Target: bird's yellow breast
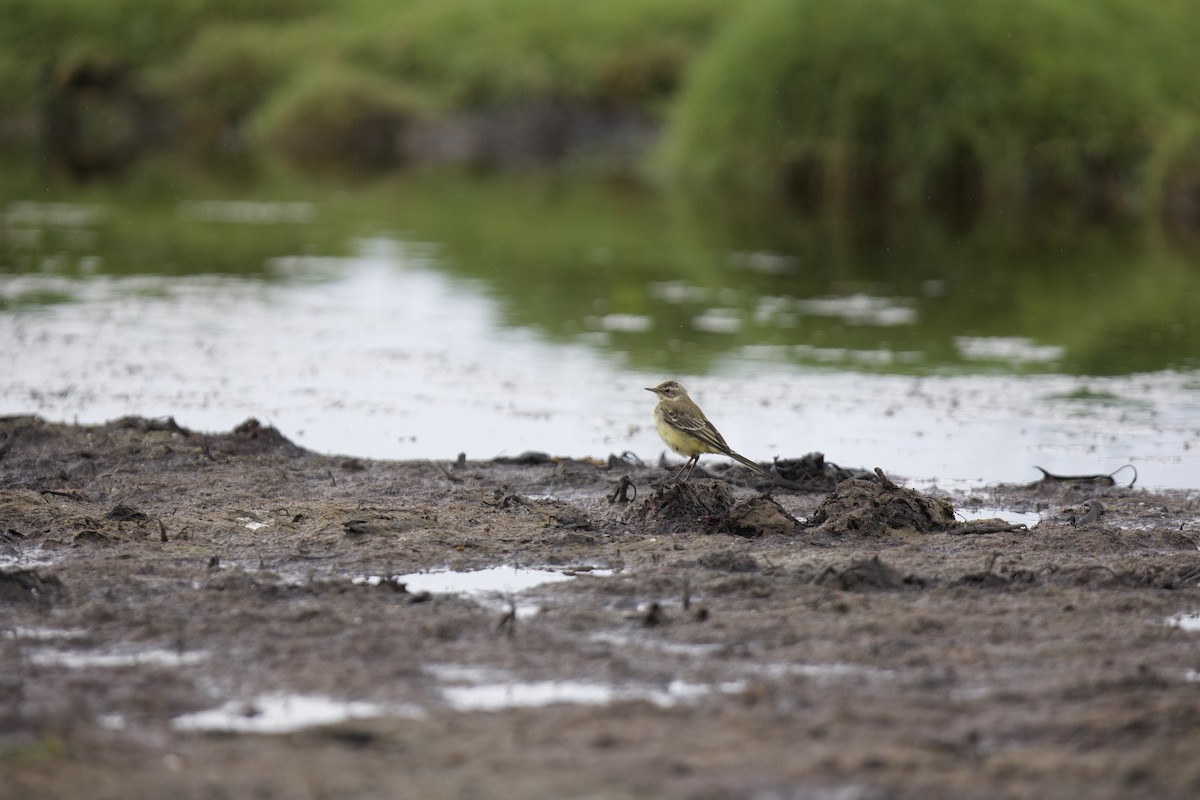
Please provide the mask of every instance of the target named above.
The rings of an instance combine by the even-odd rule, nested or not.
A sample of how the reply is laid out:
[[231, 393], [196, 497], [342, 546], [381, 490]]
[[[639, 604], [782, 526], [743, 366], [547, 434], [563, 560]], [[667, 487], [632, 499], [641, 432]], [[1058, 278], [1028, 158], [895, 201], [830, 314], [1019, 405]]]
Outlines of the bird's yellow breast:
[[662, 414], [656, 411], [654, 418], [656, 431], [671, 450], [680, 455], [690, 458], [713, 451], [703, 441], [676, 428], [666, 421]]

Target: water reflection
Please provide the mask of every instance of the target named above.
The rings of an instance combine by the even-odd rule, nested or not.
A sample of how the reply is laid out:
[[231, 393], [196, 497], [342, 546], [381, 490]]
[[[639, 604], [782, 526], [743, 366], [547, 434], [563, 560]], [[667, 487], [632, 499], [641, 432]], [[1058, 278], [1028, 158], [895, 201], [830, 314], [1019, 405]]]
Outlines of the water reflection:
[[[435, 200], [404, 209], [405, 224], [444, 244], [444, 269], [486, 281], [510, 323], [534, 326], [564, 341], [584, 335], [644, 368], [706, 373], [723, 354], [747, 345], [784, 347], [793, 363], [816, 364], [810, 354], [830, 349], [904, 355], [864, 359], [856, 368], [920, 374], [1006, 370], [1108, 375], [1196, 366], [1200, 345], [1200, 271], [1195, 260], [1138, 231], [1075, 228], [1031, 234], [1022, 228], [980, 226], [968, 234], [946, 230], [934, 220], [903, 220], [882, 232], [835, 229], [788, 219], [750, 229], [733, 228], [717, 215], [698, 220], [659, 199], [622, 188], [487, 183], [468, 192], [455, 185], [422, 186], [421, 198]], [[995, 338], [1024, 341], [1041, 354], [1036, 360], [992, 358], [978, 348], [964, 353], [959, 342]], [[611, 325], [611, 321], [638, 320], [632, 329]], [[454, 207], [462, 216], [439, 213], [441, 207]]]
[[[503, 325], [532, 328], [557, 341], [584, 342], [647, 370], [702, 373], [739, 347], [772, 347], [774, 356], [801, 365], [845, 364], [853, 369], [911, 374], [994, 371], [1111, 375], [1197, 366], [1200, 355], [1200, 263], [1164, 245], [1105, 230], [1077, 231], [1034, 247], [1017, 234], [1004, 236], [987, 227], [957, 239], [929, 222], [879, 240], [796, 222], [750, 233], [719, 224], [701, 228], [663, 199], [643, 191], [563, 182], [437, 180], [376, 186], [329, 201], [176, 198], [166, 204], [111, 191], [99, 202], [9, 200], [0, 219], [0, 273], [6, 276], [0, 307], [64, 302], [72, 295], [65, 284], [13, 282], [16, 275], [234, 274], [283, 279], [307, 278], [309, 266], [331, 256], [352, 255], [356, 237], [387, 239], [409, 264], [428, 265], [471, 281], [495, 302]], [[759, 238], [788, 251], [745, 248], [747, 238]]]
[[427, 179], [341, 191], [286, 184], [272, 196], [217, 199], [100, 186], [72, 190], [36, 203], [14, 190], [0, 204], [0, 341], [0, 411], [95, 422], [129, 413], [172, 416], [192, 427], [225, 429], [255, 414], [314, 449], [384, 457], [485, 457], [533, 448], [581, 456], [630, 449], [652, 459], [660, 452], [640, 387], [669, 376], [685, 379], [738, 449], [760, 459], [823, 450], [832, 461], [925, 478], [1030, 481], [1032, 463], [1065, 472], [1104, 472], [1133, 460], [1148, 485], [1200, 485], [1200, 465], [1185, 444], [1197, 434], [1200, 268], [1169, 248], [1096, 231], [1047, 250], [999, 244], [980, 233], [965, 241], [924, 233], [881, 244], [818, 236], [810, 227], [761, 235], [702, 229], [668, 202], [625, 186]]

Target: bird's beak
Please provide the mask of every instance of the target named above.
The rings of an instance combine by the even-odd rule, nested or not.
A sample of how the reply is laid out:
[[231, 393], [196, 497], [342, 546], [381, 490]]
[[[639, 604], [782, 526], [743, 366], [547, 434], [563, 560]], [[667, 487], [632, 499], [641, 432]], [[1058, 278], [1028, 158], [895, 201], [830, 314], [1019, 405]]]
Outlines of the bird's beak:
[[649, 391], [657, 394], [658, 389], [649, 387], [644, 387], [646, 391]]

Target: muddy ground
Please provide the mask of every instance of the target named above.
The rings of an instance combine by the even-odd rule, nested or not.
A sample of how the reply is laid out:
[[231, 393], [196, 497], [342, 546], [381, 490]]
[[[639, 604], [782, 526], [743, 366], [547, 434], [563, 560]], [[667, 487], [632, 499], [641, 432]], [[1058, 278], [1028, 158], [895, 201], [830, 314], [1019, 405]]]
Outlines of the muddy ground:
[[[1168, 620], [1200, 611], [1200, 494], [1087, 485], [997, 486], [978, 496], [945, 497], [958, 513], [982, 506], [1042, 514], [1030, 529], [961, 525], [935, 500], [864, 480], [839, 484], [828, 466], [810, 490], [755, 485], [742, 467], [712, 466], [686, 486], [655, 487], [667, 474], [659, 463], [531, 458], [508, 461], [385, 462], [315, 455], [255, 422], [218, 436], [185, 431], [170, 421], [126, 419], [98, 427], [75, 427], [24, 417], [0, 420], [0, 761], [5, 796], [83, 798], [837, 798], [1200, 797], [1200, 632]], [[430, 594], [401, 587], [391, 576], [445, 568], [467, 570], [500, 565], [549, 568], [574, 577], [513, 596]], [[251, 724], [277, 696], [351, 701], [361, 717], [276, 734], [192, 730], [187, 716], [222, 707]], [[1087, 500], [1100, 500], [1106, 513], [1089, 520]], [[537, 705], [553, 697], [588, 701]]]

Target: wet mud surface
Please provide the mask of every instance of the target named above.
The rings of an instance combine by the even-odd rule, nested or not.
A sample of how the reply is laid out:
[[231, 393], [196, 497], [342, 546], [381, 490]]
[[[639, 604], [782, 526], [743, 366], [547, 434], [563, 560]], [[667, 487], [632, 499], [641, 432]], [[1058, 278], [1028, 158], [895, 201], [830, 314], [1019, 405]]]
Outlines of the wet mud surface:
[[[1196, 797], [1200, 790], [1200, 495], [1087, 485], [994, 486], [973, 495], [929, 497], [866, 472], [810, 490], [764, 486], [746, 469], [709, 464], [686, 485], [656, 485], [669, 473], [658, 463], [526, 457], [501, 461], [387, 462], [315, 455], [252, 420], [225, 435], [196, 434], [164, 420], [125, 419], [98, 427], [65, 426], [24, 417], [0, 420], [0, 767], [12, 797], [776, 798]], [[418, 586], [418, 573], [496, 568], [539, 569], [545, 582], [522, 591], [445, 592]], [[966, 522], [980, 508], [1041, 516], [1036, 525]]]

